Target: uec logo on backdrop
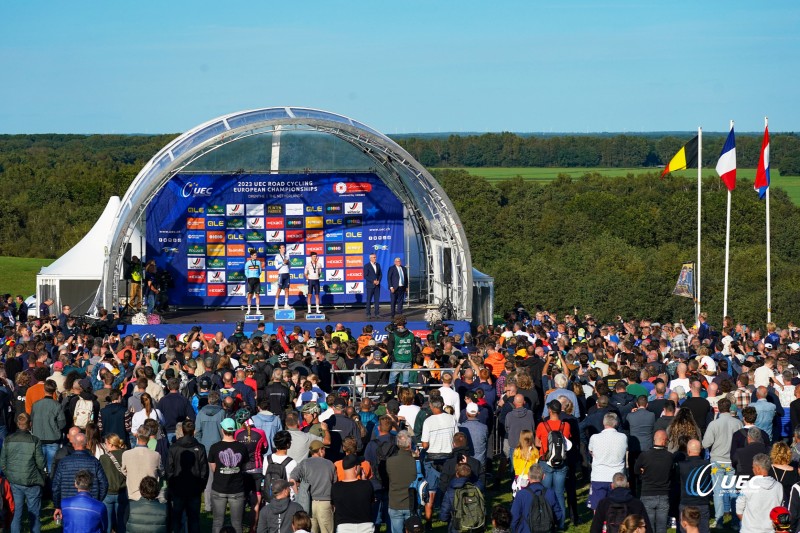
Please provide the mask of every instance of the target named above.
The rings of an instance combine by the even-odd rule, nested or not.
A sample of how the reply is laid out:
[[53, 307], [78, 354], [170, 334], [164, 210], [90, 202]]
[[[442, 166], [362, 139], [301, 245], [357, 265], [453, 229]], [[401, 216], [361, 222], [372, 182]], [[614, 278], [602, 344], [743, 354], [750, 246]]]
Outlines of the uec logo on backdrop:
[[714, 475], [720, 467], [711, 464], [695, 468], [690, 472], [686, 482], [686, 493], [691, 496], [700, 497], [705, 497], [711, 494], [718, 484], [723, 493], [733, 493], [748, 486], [751, 480], [750, 476], [740, 475], [723, 476], [715, 479]]
[[213, 194], [213, 187], [200, 187], [198, 183], [187, 182], [184, 186], [181, 191], [181, 195], [185, 198], [192, 196], [200, 196], [207, 197]]

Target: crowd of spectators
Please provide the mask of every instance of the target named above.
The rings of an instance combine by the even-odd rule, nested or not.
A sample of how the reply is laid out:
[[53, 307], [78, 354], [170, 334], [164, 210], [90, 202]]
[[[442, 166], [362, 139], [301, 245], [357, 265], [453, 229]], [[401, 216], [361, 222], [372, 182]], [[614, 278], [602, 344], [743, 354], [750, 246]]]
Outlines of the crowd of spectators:
[[[179, 324], [162, 342], [152, 336], [118, 335], [112, 323], [106, 331], [76, 327], [68, 305], [53, 319], [21, 318], [12, 298], [4, 307], [0, 372], [0, 455], [2, 511], [10, 531], [40, 531], [43, 506], [52, 501], [53, 520], [62, 522], [65, 531], [200, 531], [204, 513], [213, 531], [422, 532], [439, 519], [449, 531], [511, 531], [524, 533], [567, 529], [589, 520], [592, 533], [690, 531], [727, 527], [744, 531], [798, 530], [800, 523], [800, 376], [800, 331], [791, 324], [782, 330], [769, 323], [763, 332], [727, 318], [716, 331], [701, 314], [698, 326], [621, 318], [603, 325], [590, 316], [515, 309], [499, 324], [456, 333], [436, 323], [429, 333], [415, 337], [400, 314], [384, 334], [367, 326], [357, 335], [340, 323], [311, 331], [267, 333], [262, 323], [248, 336], [240, 325], [230, 337]], [[578, 498], [581, 487], [588, 488], [588, 498]]]

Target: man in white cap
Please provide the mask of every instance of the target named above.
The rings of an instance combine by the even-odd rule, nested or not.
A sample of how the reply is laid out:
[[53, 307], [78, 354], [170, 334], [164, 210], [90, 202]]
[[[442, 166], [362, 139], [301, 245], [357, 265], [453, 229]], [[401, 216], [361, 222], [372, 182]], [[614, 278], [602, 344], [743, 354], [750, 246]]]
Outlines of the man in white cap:
[[480, 411], [477, 403], [471, 402], [466, 407], [466, 421], [459, 426], [459, 431], [466, 434], [469, 442], [473, 457], [483, 464], [486, 458], [488, 438], [488, 427], [477, 419]]

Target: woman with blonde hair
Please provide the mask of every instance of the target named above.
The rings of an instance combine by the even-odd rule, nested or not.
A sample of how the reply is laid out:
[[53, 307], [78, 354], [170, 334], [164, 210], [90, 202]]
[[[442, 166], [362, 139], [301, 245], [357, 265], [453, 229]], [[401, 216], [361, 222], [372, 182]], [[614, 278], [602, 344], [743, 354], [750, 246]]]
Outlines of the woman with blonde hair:
[[771, 476], [783, 485], [783, 505], [788, 507], [788, 504], [793, 486], [800, 480], [800, 475], [798, 475], [797, 468], [791, 465], [792, 453], [791, 449], [787, 444], [782, 441], [777, 441], [773, 446], [770, 453], [770, 457], [772, 462]]
[[122, 454], [124, 450], [124, 444], [121, 438], [114, 433], [110, 433], [105, 437], [104, 452], [98, 457], [108, 481], [108, 490], [103, 502], [107, 509], [109, 532], [112, 528], [118, 532], [125, 532], [126, 517], [128, 502], [126, 483], [126, 477], [122, 469]]
[[519, 490], [525, 488], [528, 484], [528, 474], [530, 467], [538, 462], [539, 458], [539, 453], [538, 449], [534, 444], [534, 434], [532, 430], [522, 430], [520, 433], [518, 444], [514, 450], [512, 458], [515, 478], [512, 483], [512, 493], [515, 494]]

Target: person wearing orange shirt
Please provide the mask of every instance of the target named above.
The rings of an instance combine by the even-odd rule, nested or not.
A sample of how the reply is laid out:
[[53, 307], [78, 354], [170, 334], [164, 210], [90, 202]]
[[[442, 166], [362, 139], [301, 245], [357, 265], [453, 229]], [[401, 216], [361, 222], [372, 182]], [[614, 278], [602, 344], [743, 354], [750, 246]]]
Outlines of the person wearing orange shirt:
[[[371, 464], [367, 460], [363, 460], [360, 464], [360, 468], [358, 474], [357, 479], [369, 480], [373, 476]], [[345, 457], [349, 455], [357, 455], [357, 447], [355, 439], [352, 437], [346, 437], [343, 442], [342, 447], [345, 454]], [[341, 480], [344, 479], [344, 470], [343, 463], [344, 459], [333, 462], [337, 473], [337, 479]]]
[[[560, 465], [550, 464], [548, 456], [548, 440], [551, 432], [561, 432], [564, 442], [564, 456], [570, 447], [570, 439], [571, 435], [570, 426], [559, 418], [562, 408], [561, 403], [557, 400], [553, 400], [547, 404], [549, 418], [538, 424], [535, 434], [535, 444], [540, 450], [540, 464], [545, 472], [545, 478], [542, 482], [545, 487], [553, 490], [562, 509], [566, 509], [564, 495], [566, 478], [568, 471], [568, 466], [566, 460], [562, 461]], [[562, 530], [564, 526], [562, 517], [559, 526]]]
[[504, 355], [496, 350], [493, 346], [487, 349], [487, 356], [484, 363], [491, 371], [495, 379], [497, 379], [503, 371], [506, 359]]

